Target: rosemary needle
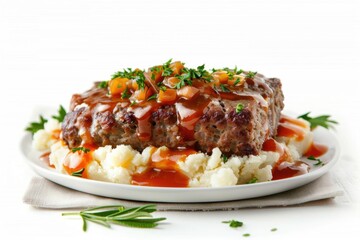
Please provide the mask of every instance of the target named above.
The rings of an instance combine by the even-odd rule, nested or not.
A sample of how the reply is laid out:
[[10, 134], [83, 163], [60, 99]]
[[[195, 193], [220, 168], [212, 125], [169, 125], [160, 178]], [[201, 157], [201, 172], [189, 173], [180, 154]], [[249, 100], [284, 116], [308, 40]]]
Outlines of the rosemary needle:
[[152, 212], [156, 211], [156, 205], [146, 205], [138, 207], [131, 208], [127, 208], [122, 205], [111, 205], [107, 206], [103, 206], [91, 208], [86, 209], [79, 212], [74, 212], [62, 213], [62, 216], [81, 216], [83, 223], [83, 231], [87, 231], [88, 222], [92, 222], [101, 225], [110, 229], [111, 225], [109, 224], [115, 224], [129, 227], [142, 228], [153, 228], [157, 226], [159, 222], [164, 220], [167, 218], [153, 218], [151, 214]]

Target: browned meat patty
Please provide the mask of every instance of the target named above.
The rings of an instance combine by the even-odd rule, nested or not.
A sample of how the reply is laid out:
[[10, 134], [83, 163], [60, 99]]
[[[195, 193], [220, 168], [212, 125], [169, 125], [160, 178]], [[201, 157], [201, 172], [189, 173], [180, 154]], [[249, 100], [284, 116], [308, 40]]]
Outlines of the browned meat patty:
[[246, 78], [241, 88], [237, 89], [232, 89], [205, 84], [201, 84], [193, 81], [192, 85], [197, 87], [202, 91], [190, 100], [179, 98], [172, 104], [160, 104], [155, 100], [151, 100], [134, 104], [131, 100], [118, 98], [108, 95], [108, 88], [99, 88], [96, 83], [93, 88], [82, 94], [75, 94], [71, 101], [70, 111], [68, 112], [62, 125], [62, 138], [70, 148], [81, 146], [98, 146], [127, 144], [140, 151], [150, 145], [158, 147], [165, 146], [172, 148], [190, 147], [209, 154], [214, 147], [219, 147], [222, 152], [229, 156], [233, 154], [241, 156], [253, 154], [257, 155], [261, 149], [264, 141], [270, 137], [276, 135], [277, 127], [283, 105], [283, 96], [280, 80], [275, 78], [265, 78], [258, 73], [254, 78]]

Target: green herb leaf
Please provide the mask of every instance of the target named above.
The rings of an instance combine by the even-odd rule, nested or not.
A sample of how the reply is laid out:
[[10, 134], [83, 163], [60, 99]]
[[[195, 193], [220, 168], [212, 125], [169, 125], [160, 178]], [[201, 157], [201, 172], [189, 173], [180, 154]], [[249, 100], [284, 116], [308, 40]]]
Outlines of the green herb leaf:
[[230, 220], [228, 221], [223, 221], [222, 223], [230, 224], [229, 225], [230, 227], [235, 228], [243, 226], [243, 222], [242, 222], [235, 220]]
[[227, 162], [229, 158], [225, 155], [223, 153], [221, 156], [222, 161], [225, 163]]
[[164, 63], [162, 67], [163, 67], [162, 77], [163, 76], [170, 76], [173, 72], [173, 71], [170, 67], [170, 65], [172, 61], [172, 59], [170, 59], [165, 63]]
[[90, 149], [83, 147], [74, 147], [76, 148], [72, 148], [71, 151], [74, 153], [78, 151], [84, 151], [82, 152], [86, 153], [90, 152]]
[[74, 176], [78, 177], [82, 177], [82, 173], [84, 172], [85, 168], [83, 168], [77, 171], [72, 173], [71, 175]]
[[159, 89], [164, 92], [167, 90], [166, 86], [162, 85], [158, 87], [160, 88]]
[[243, 237], [249, 237], [251, 235], [249, 233], [245, 233], [244, 235], [243, 233]]
[[33, 135], [38, 131], [42, 129], [44, 129], [44, 125], [48, 120], [46, 119], [41, 115], [39, 116], [40, 120], [39, 122], [31, 122], [27, 128], [25, 130], [29, 132]]
[[209, 81], [209, 77], [210, 77], [209, 73], [205, 70], [205, 64], [202, 65], [197, 67], [196, 69], [188, 68], [185, 67], [183, 70], [183, 74], [179, 76], [178, 77], [180, 81], [181, 82], [177, 83], [175, 87], [178, 89], [179, 89], [185, 86], [186, 85], [192, 85], [192, 80], [197, 79], [204, 78], [205, 81]]
[[127, 99], [131, 97], [131, 93], [129, 92], [127, 86], [126, 88], [122, 93], [121, 95], [122, 99]]
[[136, 82], [140, 90], [141, 89], [145, 89], [145, 77], [142, 71], [139, 71], [134, 79], [135, 79]]
[[323, 128], [329, 129], [331, 126], [332, 128], [334, 124], [338, 124], [339, 123], [335, 121], [330, 119], [331, 116], [329, 115], [323, 115], [315, 117], [311, 117], [308, 115], [312, 112], [309, 112], [299, 116], [297, 117], [305, 120], [309, 122], [312, 129], [318, 126], [325, 127]]
[[249, 71], [246, 76], [246, 78], [250, 78], [250, 79], [254, 78], [257, 73], [258, 72], [255, 72]]
[[145, 78], [144, 71], [140, 70], [137, 69], [133, 71], [131, 68], [126, 68], [128, 69], [123, 69], [123, 71], [119, 71], [113, 74], [111, 79], [117, 78], [118, 77], [131, 79], [135, 80], [138, 85], [139, 89], [144, 89], [145, 87]]
[[66, 115], [66, 111], [62, 105], [61, 104], [58, 111], [58, 115], [53, 115], [52, 118], [58, 120], [59, 122], [63, 122], [64, 119]]
[[234, 83], [233, 86], [235, 86], [242, 80], [239, 78], [237, 78]]
[[99, 224], [106, 227], [110, 228], [110, 224], [115, 224], [129, 227], [142, 228], [153, 228], [157, 226], [158, 222], [166, 220], [166, 218], [153, 218], [150, 213], [156, 211], [156, 205], [146, 205], [139, 207], [130, 208], [126, 208], [121, 205], [111, 205], [109, 206], [102, 206], [93, 208], [89, 208], [78, 212], [63, 213], [62, 216], [67, 216], [78, 215], [82, 218], [83, 222], [83, 231], [87, 231], [87, 221]]
[[323, 165], [321, 166], [325, 165], [320, 159], [313, 157], [315, 156], [310, 156], [306, 159], [310, 160], [315, 161], [317, 162], [313, 164], [316, 166]]
[[257, 182], [259, 180], [255, 177], [252, 178], [252, 179], [247, 182], [247, 184], [252, 184]]
[[99, 89], [100, 88], [106, 88], [108, 85], [108, 81], [103, 81], [101, 82], [97, 85]]
[[154, 100], [158, 99], [157, 98], [157, 94], [154, 94], [148, 98], [147, 101]]
[[275, 228], [273, 228], [269, 231], [274, 232], [278, 230], [279, 229]]
[[222, 92], [230, 92], [230, 91], [224, 84], [220, 84], [220, 88]]
[[236, 75], [239, 75], [245, 71], [241, 69], [237, 70], [237, 68], [233, 71], [235, 71]]
[[236, 113], [241, 113], [244, 108], [244, 107], [240, 102], [238, 105], [237, 103], [236, 109]]

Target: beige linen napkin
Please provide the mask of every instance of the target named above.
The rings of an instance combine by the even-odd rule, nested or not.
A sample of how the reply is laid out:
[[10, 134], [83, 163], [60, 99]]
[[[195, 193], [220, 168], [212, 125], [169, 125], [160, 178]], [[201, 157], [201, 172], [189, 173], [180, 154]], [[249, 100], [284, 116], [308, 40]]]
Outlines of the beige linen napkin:
[[[158, 211], [202, 211], [225, 210], [230, 210], [243, 208], [256, 207], [284, 206], [300, 204], [323, 199], [333, 198], [343, 194], [342, 189], [329, 173], [328, 173], [310, 184], [285, 192], [264, 197], [242, 200], [211, 203], [156, 203]], [[146, 202], [141, 202], [100, 197], [66, 188], [49, 181], [43, 178], [38, 177], [34, 177], [31, 181], [28, 189], [24, 196], [23, 201], [27, 204], [40, 208], [57, 209], [80, 208], [84, 208], [103, 205], [121, 204], [130, 207], [146, 204]]]

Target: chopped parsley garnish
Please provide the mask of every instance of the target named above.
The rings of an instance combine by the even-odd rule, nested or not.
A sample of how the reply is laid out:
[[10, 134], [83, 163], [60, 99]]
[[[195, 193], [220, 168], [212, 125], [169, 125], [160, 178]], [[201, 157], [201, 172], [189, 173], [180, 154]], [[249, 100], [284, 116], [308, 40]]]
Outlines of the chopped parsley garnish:
[[329, 118], [332, 116], [328, 115], [323, 115], [315, 117], [311, 117], [309, 116], [310, 112], [309, 112], [297, 117], [303, 119], [309, 122], [312, 129], [318, 126], [325, 127], [323, 128], [329, 129], [331, 126], [332, 128], [334, 124], [338, 124], [338, 122]]
[[236, 109], [236, 113], [241, 113], [244, 108], [243, 104], [239, 103], [238, 105], [237, 103]]
[[164, 92], [167, 90], [166, 86], [162, 85], [161, 86], [160, 84], [159, 89]]
[[273, 228], [269, 231], [274, 232], [278, 230], [279, 229], [275, 228]]
[[222, 223], [229, 224], [230, 227], [235, 228], [243, 226], [243, 222], [242, 222], [235, 220], [231, 220], [227, 221], [222, 221]]
[[227, 162], [229, 158], [225, 155], [223, 153], [221, 156], [222, 161], [225, 163]]
[[180, 81], [175, 85], [175, 88], [179, 89], [183, 87], [187, 84], [188, 85], [192, 85], [192, 83], [191, 79], [186, 76], [188, 75], [183, 76], [185, 75], [182, 75], [178, 77]]
[[46, 119], [41, 115], [39, 116], [40, 120], [39, 122], [31, 122], [27, 128], [25, 130], [29, 132], [33, 135], [38, 131], [42, 129], [44, 129], [44, 125], [48, 120]]
[[214, 68], [211, 69], [212, 73], [214, 73], [218, 71], [218, 70]]
[[250, 79], [254, 78], [257, 73], [258, 72], [255, 72], [249, 71], [246, 76], [246, 78], [250, 78]]
[[180, 81], [175, 86], [178, 90], [186, 85], [192, 85], [192, 80], [205, 77], [204, 79], [207, 81], [209, 80], [209, 75], [207, 71], [205, 69], [205, 64], [204, 64], [200, 66], [199, 65], [196, 69], [190, 68], [186, 68], [186, 66], [183, 70], [183, 74], [178, 76], [178, 77]]
[[139, 89], [145, 89], [145, 78], [143, 74], [142, 76], [140, 75], [135, 77], [136, 82], [138, 85]]
[[78, 151], [82, 151], [82, 152], [86, 153], [90, 152], [90, 149], [83, 147], [74, 147], [76, 148], [72, 148], [71, 151], [74, 153]]
[[103, 81], [101, 82], [97, 85], [99, 89], [100, 88], [106, 88], [108, 85], [108, 81]]
[[64, 119], [66, 115], [66, 111], [62, 105], [61, 104], [58, 111], [58, 115], [53, 115], [52, 118], [58, 120], [59, 122], [63, 122]]
[[239, 78], [237, 78], [234, 83], [233, 86], [235, 86], [242, 80]]
[[128, 69], [123, 69], [123, 71], [119, 71], [112, 75], [112, 79], [119, 77], [123, 78], [134, 79], [138, 85], [139, 89], [144, 89], [145, 87], [145, 80], [144, 71], [137, 69], [133, 71], [131, 68], [126, 68]]
[[77, 171], [72, 173], [71, 175], [74, 176], [78, 177], [82, 177], [83, 171], [84, 173], [85, 168], [83, 168]]
[[131, 106], [135, 105], [136, 103], [136, 101], [132, 101], [130, 105]]
[[244, 72], [242, 69], [239, 69], [238, 71], [237, 66], [235, 66], [234, 71], [236, 75], [239, 75]]
[[125, 90], [125, 91], [122, 92], [121, 97], [123, 99], [127, 99], [131, 97], [131, 93], [129, 92], [127, 86]]
[[163, 69], [162, 76], [170, 76], [173, 72], [173, 71], [170, 67], [170, 66], [172, 59], [169, 59], [167, 62], [162, 65]]
[[315, 156], [310, 156], [306, 159], [310, 160], [315, 161], [317, 162], [313, 164], [316, 166], [322, 165], [321, 166], [325, 165], [320, 159], [313, 157]]
[[131, 68], [126, 68], [128, 69], [123, 69], [123, 71], [119, 71], [113, 74], [111, 78], [112, 79], [116, 78], [118, 77], [131, 79], [133, 76], [133, 72]]
[[230, 92], [230, 91], [224, 84], [220, 84], [220, 88], [222, 92]]
[[255, 177], [252, 178], [252, 179], [247, 182], [247, 184], [252, 184], [257, 182], [259, 180]]
[[249, 237], [251, 235], [249, 233], [245, 233], [244, 235], [243, 233], [243, 237]]
[[156, 100], [157, 98], [157, 94], [154, 94], [147, 99], [148, 101], [152, 100]]
[[161, 67], [157, 66], [153, 66], [155, 67], [151, 67], [150, 69], [152, 73], [151, 75], [151, 79], [154, 80], [155, 80], [155, 73], [157, 73], [161, 71]]

